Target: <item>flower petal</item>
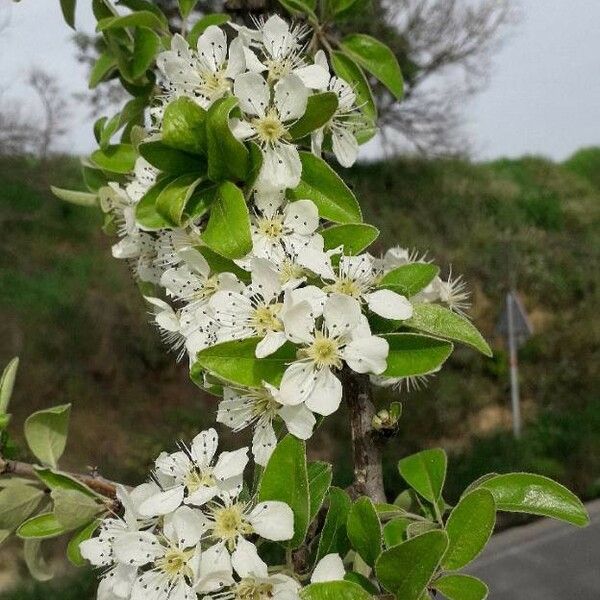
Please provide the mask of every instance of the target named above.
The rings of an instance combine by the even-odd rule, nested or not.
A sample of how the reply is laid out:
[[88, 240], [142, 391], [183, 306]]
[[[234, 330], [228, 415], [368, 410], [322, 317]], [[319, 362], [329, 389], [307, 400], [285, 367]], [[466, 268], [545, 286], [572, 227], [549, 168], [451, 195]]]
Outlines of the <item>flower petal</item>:
[[322, 558], [317, 564], [311, 577], [311, 583], [315, 583], [332, 581], [343, 580], [346, 574], [342, 559], [338, 554], [329, 554]]
[[248, 448], [242, 448], [235, 451], [226, 451], [221, 453], [217, 462], [213, 470], [214, 477], [221, 481], [235, 477], [236, 477], [242, 474], [248, 462]]
[[324, 309], [324, 321], [328, 331], [331, 336], [338, 337], [346, 334], [350, 332], [360, 324], [362, 314], [360, 304], [352, 297], [341, 294], [332, 294], [326, 303]]
[[390, 290], [382, 289], [364, 296], [371, 311], [387, 319], [398, 320], [406, 320], [411, 318], [413, 314], [413, 307], [410, 301], [404, 296]]
[[316, 205], [310, 200], [299, 200], [289, 204], [285, 210], [285, 218], [284, 222], [285, 226], [302, 235], [310, 235], [314, 233], [318, 227], [319, 223], [319, 214]]
[[139, 506], [139, 511], [142, 516], [149, 517], [164, 515], [171, 513], [179, 507], [183, 501], [185, 488], [182, 484], [167, 491], [157, 493], [146, 500]]
[[281, 121], [286, 122], [299, 119], [305, 113], [310, 92], [299, 77], [293, 74], [290, 74], [276, 84], [274, 90], [274, 102], [280, 117]]
[[238, 98], [240, 106], [244, 112], [250, 115], [263, 116], [270, 101], [270, 92], [268, 84], [264, 78], [258, 73], [247, 72], [236, 77], [234, 84], [234, 95]]
[[305, 86], [310, 89], [317, 89], [319, 90], [326, 89], [330, 80], [330, 72], [322, 66], [317, 64], [313, 64], [295, 70], [294, 74], [299, 77]]
[[311, 392], [306, 399], [305, 404], [312, 411], [323, 416], [328, 416], [336, 412], [340, 405], [342, 398], [342, 385], [339, 379], [327, 368], [322, 368], [318, 373]]
[[142, 566], [151, 562], [157, 557], [161, 555], [164, 551], [163, 547], [159, 544], [156, 536], [149, 531], [127, 533], [115, 539], [113, 547], [114, 555], [118, 562], [133, 565]]
[[277, 439], [271, 420], [265, 420], [265, 422], [259, 422], [256, 427], [253, 437], [252, 450], [256, 463], [265, 467], [274, 450], [277, 443]]
[[284, 421], [290, 433], [302, 440], [306, 440], [311, 437], [316, 423], [316, 419], [312, 413], [305, 405], [301, 404], [297, 406], [283, 406], [278, 412]]
[[218, 444], [218, 434], [214, 428], [209, 429], [201, 432], [193, 439], [191, 446], [191, 455], [198, 466], [203, 467], [207, 467], [211, 462], [217, 450]]
[[277, 15], [273, 15], [265, 23], [262, 29], [263, 35], [263, 42], [265, 50], [269, 53], [272, 58], [282, 58], [287, 56], [290, 52], [296, 48], [297, 44], [296, 38], [291, 34], [289, 24], [283, 19]]
[[372, 373], [378, 375], [382, 374], [387, 369], [387, 359], [389, 352], [389, 345], [387, 341], [380, 337], [374, 336], [359, 338], [354, 340], [343, 349], [343, 357], [347, 364], [357, 373]]
[[197, 43], [198, 55], [201, 63], [210, 69], [211, 71], [216, 72], [225, 62], [227, 54], [227, 41], [226, 36], [223, 30], [216, 26], [210, 25], [199, 38]]
[[263, 164], [256, 183], [256, 189], [269, 191], [296, 188], [300, 183], [302, 169], [302, 165], [297, 147], [289, 144], [279, 143], [273, 146], [267, 146], [263, 151]]
[[308, 344], [313, 340], [313, 334], [315, 326], [315, 314], [311, 305], [308, 301], [304, 300], [286, 308], [282, 315], [281, 315], [286, 335], [289, 340], [297, 344], [303, 343]]
[[259, 556], [255, 545], [243, 538], [240, 538], [237, 543], [237, 547], [231, 556], [231, 561], [233, 568], [241, 578], [252, 577], [264, 578], [268, 577], [268, 569], [266, 564]]
[[216, 591], [226, 586], [233, 584], [232, 568], [230, 555], [223, 543], [217, 543], [203, 552], [202, 551], [199, 570], [199, 579], [196, 586], [196, 590], [201, 593], [207, 593]]
[[292, 510], [286, 503], [277, 501], [266, 501], [258, 504], [248, 516], [248, 520], [257, 534], [265, 539], [273, 541], [282, 541], [291, 539], [294, 534], [294, 518]]
[[359, 145], [357, 140], [352, 131], [346, 128], [336, 127], [332, 134], [332, 143], [333, 151], [340, 165], [346, 168], [353, 166], [358, 157], [359, 149]]
[[264, 358], [269, 356], [275, 352], [284, 345], [287, 340], [285, 332], [268, 332], [262, 340], [257, 345], [255, 353], [257, 358]]

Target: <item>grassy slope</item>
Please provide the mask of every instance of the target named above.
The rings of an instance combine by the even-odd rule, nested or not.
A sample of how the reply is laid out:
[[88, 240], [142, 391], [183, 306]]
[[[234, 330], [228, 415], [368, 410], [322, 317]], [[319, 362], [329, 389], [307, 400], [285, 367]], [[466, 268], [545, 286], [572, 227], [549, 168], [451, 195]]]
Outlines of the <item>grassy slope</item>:
[[[451, 496], [484, 471], [514, 468], [534, 469], [561, 479], [585, 495], [594, 494], [594, 482], [600, 474], [600, 407], [597, 399], [600, 334], [597, 318], [600, 214], [600, 150], [584, 150], [562, 166], [535, 157], [477, 165], [451, 161], [433, 162], [406, 160], [355, 168], [349, 173], [369, 220], [382, 228], [381, 248], [398, 243], [425, 251], [440, 264], [453, 265], [455, 272], [466, 274], [474, 290], [474, 319], [492, 339], [507, 279], [508, 246], [514, 248], [513, 270], [518, 274], [518, 286], [537, 332], [522, 350], [522, 388], [528, 425], [523, 443], [515, 445], [509, 434], [507, 357], [497, 341], [495, 360], [488, 361], [465, 349], [457, 352], [448, 368], [426, 390], [406, 396], [401, 432], [388, 456], [392, 490], [398, 490], [394, 462], [399, 455], [438, 443], [453, 451], [454, 474], [449, 482]], [[0, 363], [19, 353], [23, 361], [13, 407], [16, 424], [33, 410], [53, 403], [74, 402], [74, 420], [67, 458], [69, 465], [96, 465], [109, 476], [137, 479], [158, 449], [212, 421], [214, 408], [186, 379], [185, 366], [175, 366], [150, 327], [145, 325], [145, 309], [125, 266], [109, 258], [110, 243], [99, 230], [99, 216], [88, 210], [59, 204], [45, 192], [47, 179], [38, 165], [18, 162], [0, 164]], [[346, 441], [345, 432], [331, 420], [319, 435], [317, 454], [329, 458], [348, 456], [346, 444], [330, 444], [334, 435]], [[74, 161], [62, 160], [49, 166], [52, 184], [76, 186], [77, 173]], [[336, 474], [341, 484], [350, 476], [343, 468]]]

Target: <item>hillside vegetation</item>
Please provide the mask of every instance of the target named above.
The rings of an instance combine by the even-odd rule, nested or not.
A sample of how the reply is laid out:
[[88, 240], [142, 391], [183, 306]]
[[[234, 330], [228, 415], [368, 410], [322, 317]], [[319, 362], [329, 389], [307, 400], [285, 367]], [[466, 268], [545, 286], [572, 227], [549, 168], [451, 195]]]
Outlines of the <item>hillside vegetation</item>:
[[[443, 445], [451, 452], [451, 494], [487, 471], [532, 470], [558, 478], [586, 498], [600, 494], [600, 371], [599, 271], [600, 263], [600, 149], [586, 149], [560, 165], [534, 157], [473, 165], [466, 162], [406, 159], [355, 167], [349, 177], [367, 210], [366, 219], [382, 228], [378, 251], [395, 244], [414, 248], [465, 275], [473, 291], [473, 318], [495, 345], [495, 359], [487, 360], [466, 349], [457, 352], [448, 368], [424, 390], [403, 395], [405, 409], [398, 438], [390, 450], [388, 469], [396, 471], [392, 459], [426, 446]], [[153, 455], [177, 438], [186, 439], [211, 420], [217, 404], [188, 382], [185, 365], [176, 365], [173, 356], [166, 355], [125, 264], [110, 258], [110, 242], [100, 230], [100, 218], [96, 211], [62, 204], [46, 191], [49, 182], [66, 187], [78, 185], [77, 161], [63, 157], [43, 166], [23, 159], [0, 162], [0, 363], [17, 354], [23, 359], [12, 408], [16, 425], [34, 409], [71, 401], [74, 407], [68, 460], [73, 467], [96, 466], [107, 476], [138, 482]], [[526, 424], [523, 440], [516, 442], [511, 437], [507, 357], [495, 330], [510, 277], [516, 284], [536, 332], [521, 350], [521, 383]], [[347, 433], [340, 417], [337, 427], [328, 422], [319, 432], [322, 458], [348, 457]], [[8, 598], [39, 598], [33, 589]], [[351, 477], [349, 471], [335, 474], [341, 486]], [[392, 396], [386, 391], [380, 399], [383, 406]]]

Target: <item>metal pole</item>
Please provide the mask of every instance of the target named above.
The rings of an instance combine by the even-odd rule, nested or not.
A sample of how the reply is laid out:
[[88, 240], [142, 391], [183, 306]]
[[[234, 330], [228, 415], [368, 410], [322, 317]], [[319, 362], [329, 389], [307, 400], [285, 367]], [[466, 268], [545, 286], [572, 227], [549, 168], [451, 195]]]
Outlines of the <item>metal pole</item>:
[[521, 421], [520, 398], [519, 384], [518, 363], [518, 347], [515, 334], [514, 311], [512, 292], [509, 292], [506, 297], [507, 309], [508, 333], [508, 341], [510, 357], [511, 398], [512, 406], [513, 430], [515, 438], [519, 439], [521, 436]]

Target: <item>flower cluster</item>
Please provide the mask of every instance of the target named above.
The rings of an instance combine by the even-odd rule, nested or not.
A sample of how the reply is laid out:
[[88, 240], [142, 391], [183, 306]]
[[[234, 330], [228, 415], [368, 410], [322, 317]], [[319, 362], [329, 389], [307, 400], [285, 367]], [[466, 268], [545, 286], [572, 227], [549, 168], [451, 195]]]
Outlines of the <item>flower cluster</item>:
[[[270, 571], [257, 551], [257, 542], [264, 540], [282, 542], [291, 539], [294, 533], [293, 512], [286, 503], [275, 501], [259, 501], [242, 494], [242, 477], [248, 458], [246, 448], [233, 452], [222, 452], [217, 456], [218, 437], [214, 428], [197, 434], [189, 447], [182, 445], [179, 451], [172, 454], [163, 453], [157, 458], [151, 482], [143, 484], [130, 491], [119, 486], [117, 496], [124, 509], [123, 516], [106, 518], [101, 523], [96, 536], [81, 543], [81, 555], [103, 571], [98, 593], [99, 599], [194, 600], [199, 596], [206, 599], [223, 600], [273, 599], [299, 600], [300, 582], [289, 564], [276, 572]], [[342, 580], [345, 574], [342, 558], [331, 553], [317, 563], [310, 578], [311, 582]]]

